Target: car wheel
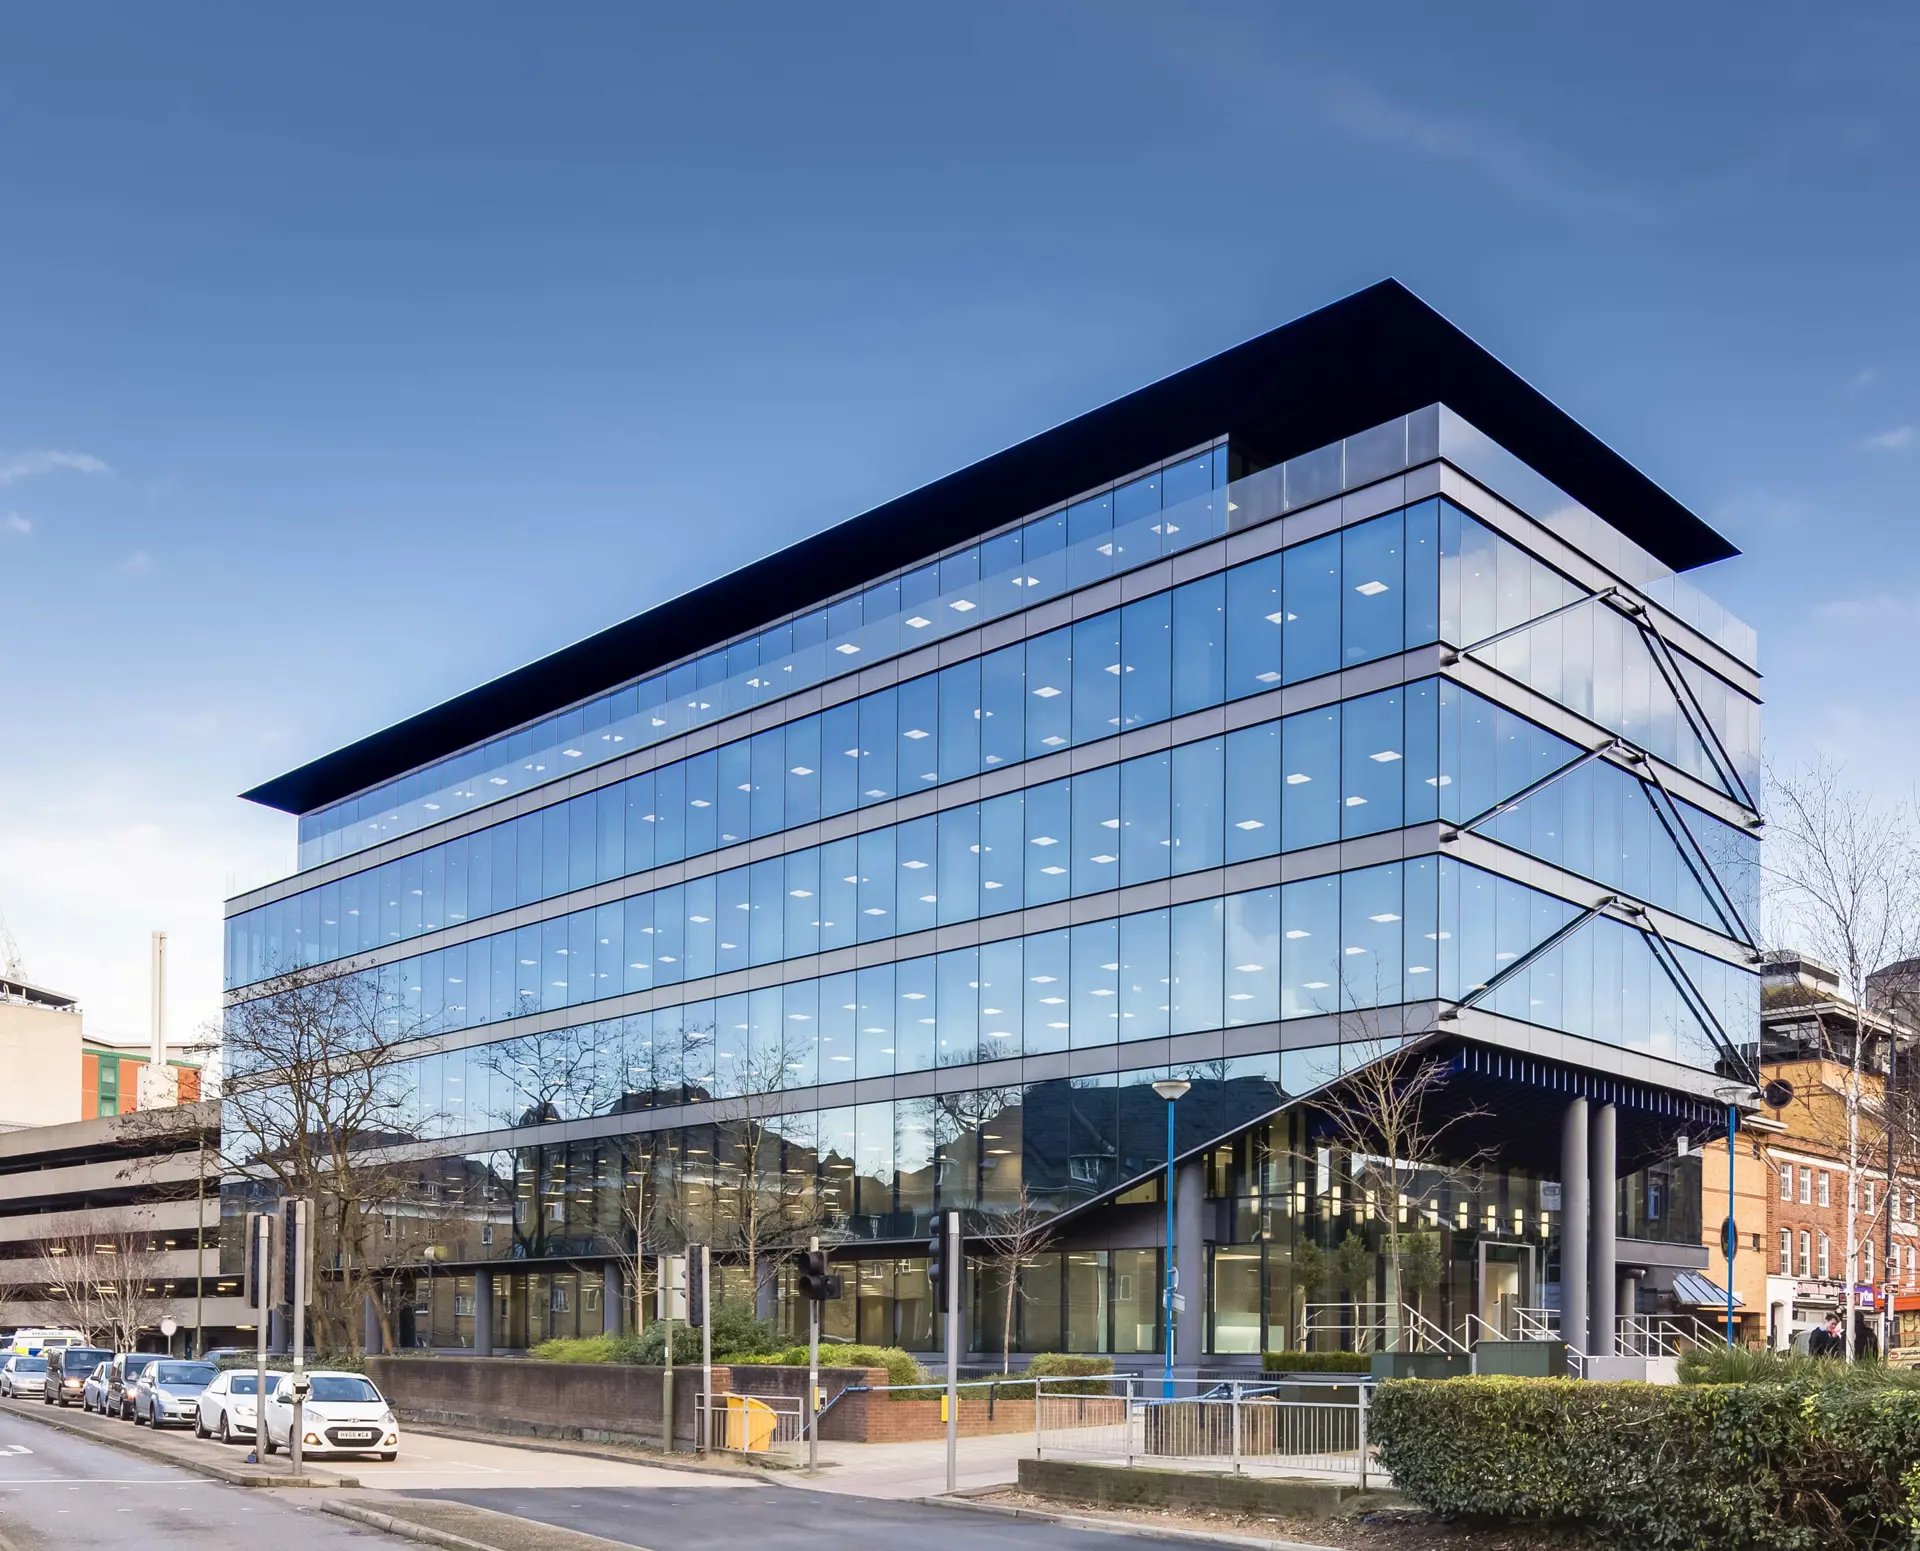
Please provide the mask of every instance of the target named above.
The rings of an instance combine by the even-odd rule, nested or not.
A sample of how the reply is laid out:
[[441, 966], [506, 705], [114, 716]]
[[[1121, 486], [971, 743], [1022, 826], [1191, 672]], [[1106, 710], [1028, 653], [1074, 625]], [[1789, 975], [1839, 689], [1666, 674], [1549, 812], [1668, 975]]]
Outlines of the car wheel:
[[232, 1438], [227, 1417], [223, 1410], [221, 1415], [217, 1434], [219, 1443], [224, 1446], [231, 1446]]
[[263, 1447], [265, 1455], [271, 1456], [278, 1452], [278, 1446], [271, 1436], [270, 1429], [264, 1431], [263, 1438]]
[[210, 1431], [205, 1425], [203, 1417], [196, 1406], [194, 1426], [195, 1435], [198, 1439], [205, 1440], [210, 1436]]

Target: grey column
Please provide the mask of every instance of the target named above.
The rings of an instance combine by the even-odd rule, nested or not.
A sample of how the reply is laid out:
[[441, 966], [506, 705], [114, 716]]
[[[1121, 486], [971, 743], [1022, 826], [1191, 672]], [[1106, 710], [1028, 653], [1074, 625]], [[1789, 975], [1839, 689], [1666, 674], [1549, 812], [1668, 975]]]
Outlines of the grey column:
[[370, 1293], [363, 1297], [362, 1314], [362, 1350], [369, 1354], [378, 1354], [383, 1350], [381, 1328], [374, 1295]]
[[603, 1334], [618, 1335], [622, 1333], [625, 1304], [625, 1289], [623, 1267], [619, 1262], [607, 1262], [603, 1268], [604, 1277], [603, 1298]]
[[473, 1351], [476, 1356], [493, 1356], [494, 1310], [493, 1272], [481, 1271], [475, 1274], [475, 1302]]
[[1587, 1351], [1590, 1212], [1589, 1171], [1589, 1121], [1587, 1100], [1577, 1097], [1569, 1102], [1563, 1118], [1561, 1174], [1562, 1186], [1561, 1231], [1561, 1338], [1576, 1350]]
[[1185, 1309], [1176, 1314], [1176, 1365], [1182, 1369], [1197, 1369], [1204, 1360], [1207, 1265], [1203, 1233], [1205, 1176], [1203, 1160], [1195, 1159], [1177, 1167], [1175, 1199], [1175, 1261], [1180, 1273], [1179, 1291], [1185, 1301]]
[[1597, 1105], [1592, 1114], [1590, 1128], [1590, 1192], [1591, 1238], [1590, 1255], [1589, 1356], [1610, 1357], [1615, 1354], [1617, 1281], [1616, 1262], [1616, 1199], [1617, 1171], [1616, 1148], [1616, 1112], [1612, 1105]]

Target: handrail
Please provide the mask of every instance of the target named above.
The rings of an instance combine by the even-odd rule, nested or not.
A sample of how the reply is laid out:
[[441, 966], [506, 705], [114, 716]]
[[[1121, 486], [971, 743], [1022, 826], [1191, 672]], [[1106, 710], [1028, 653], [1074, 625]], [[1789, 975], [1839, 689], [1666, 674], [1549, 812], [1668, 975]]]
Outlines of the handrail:
[[1468, 1346], [1434, 1321], [1426, 1317], [1415, 1306], [1402, 1304], [1403, 1328], [1410, 1340], [1417, 1339], [1424, 1344], [1421, 1349], [1434, 1349], [1459, 1355], [1471, 1355]]

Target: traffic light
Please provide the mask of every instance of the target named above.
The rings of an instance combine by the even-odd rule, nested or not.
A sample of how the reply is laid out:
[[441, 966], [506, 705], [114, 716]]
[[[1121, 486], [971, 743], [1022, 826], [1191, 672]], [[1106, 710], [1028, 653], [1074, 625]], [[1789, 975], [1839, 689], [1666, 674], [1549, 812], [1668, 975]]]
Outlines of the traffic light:
[[798, 1283], [801, 1296], [805, 1299], [817, 1302], [838, 1299], [843, 1293], [843, 1281], [839, 1275], [829, 1273], [826, 1252], [818, 1250], [801, 1251], [798, 1257]]
[[949, 1240], [949, 1215], [943, 1212], [934, 1214], [928, 1245], [928, 1276], [934, 1309], [940, 1313], [948, 1313], [950, 1305], [949, 1283], [946, 1271], [949, 1253], [953, 1250]]
[[247, 1250], [244, 1271], [244, 1299], [248, 1306], [263, 1313], [274, 1306], [275, 1259], [277, 1218], [270, 1212], [249, 1212], [246, 1218]]

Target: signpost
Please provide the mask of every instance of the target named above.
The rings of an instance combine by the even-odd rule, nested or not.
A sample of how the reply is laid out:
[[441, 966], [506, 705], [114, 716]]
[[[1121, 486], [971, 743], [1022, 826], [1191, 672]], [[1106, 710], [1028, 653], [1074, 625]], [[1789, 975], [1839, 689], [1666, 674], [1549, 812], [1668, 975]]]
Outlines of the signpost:
[[663, 1409], [663, 1447], [666, 1452], [675, 1452], [675, 1413], [673, 1328], [675, 1317], [686, 1315], [686, 1276], [688, 1260], [687, 1255], [662, 1255], [657, 1260], [656, 1316], [664, 1322], [665, 1342], [662, 1401]]
[[709, 1453], [713, 1422], [711, 1296], [711, 1256], [710, 1245], [689, 1246], [688, 1264], [690, 1283], [688, 1298], [688, 1318], [699, 1326], [702, 1334], [702, 1388], [701, 1393], [702, 1429], [697, 1440], [697, 1451], [703, 1456]]
[[273, 1305], [273, 1276], [276, 1221], [272, 1213], [255, 1211], [248, 1214], [246, 1221], [246, 1254], [245, 1275], [247, 1302], [255, 1313], [257, 1337], [255, 1406], [255, 1461], [263, 1461], [265, 1456], [265, 1407], [267, 1355], [271, 1312]]
[[[303, 1369], [306, 1312], [310, 1296], [312, 1203], [303, 1199], [294, 1199], [283, 1202], [283, 1230], [281, 1235], [284, 1259], [286, 1301], [290, 1311], [292, 1376], [289, 1382], [292, 1405], [289, 1440], [292, 1475], [299, 1476], [303, 1469], [304, 1405], [311, 1384]], [[256, 1396], [256, 1428], [261, 1431], [265, 1424], [264, 1396]]]

